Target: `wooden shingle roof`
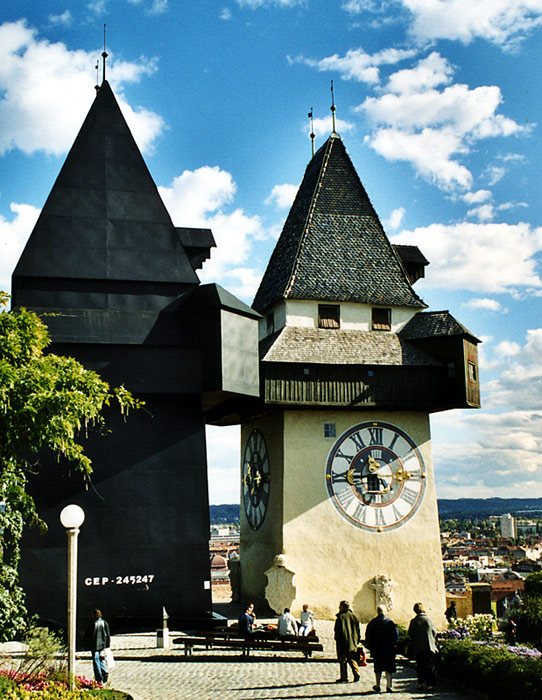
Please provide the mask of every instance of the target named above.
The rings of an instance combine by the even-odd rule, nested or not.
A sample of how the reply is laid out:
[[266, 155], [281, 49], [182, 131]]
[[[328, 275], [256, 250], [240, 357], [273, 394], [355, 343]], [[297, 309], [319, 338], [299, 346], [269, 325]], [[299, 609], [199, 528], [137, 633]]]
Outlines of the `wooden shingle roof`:
[[353, 302], [421, 308], [427, 307], [413, 290], [404, 269], [385, 232], [339, 136], [334, 133], [317, 152], [307, 167], [304, 177], [253, 303], [253, 307], [262, 314], [281, 299], [305, 299], [335, 302]]
[[480, 342], [471, 332], [451, 315], [447, 310], [439, 311], [418, 313], [404, 326], [400, 332], [401, 338], [405, 340], [412, 340], [437, 337], [438, 336], [466, 336], [476, 344]]
[[432, 366], [440, 364], [437, 360], [394, 333], [335, 329], [334, 330], [306, 327], [285, 327], [276, 334], [264, 340], [260, 345], [261, 359], [267, 362], [281, 362], [310, 363], [340, 365], [344, 364], [367, 365], [422, 366]]

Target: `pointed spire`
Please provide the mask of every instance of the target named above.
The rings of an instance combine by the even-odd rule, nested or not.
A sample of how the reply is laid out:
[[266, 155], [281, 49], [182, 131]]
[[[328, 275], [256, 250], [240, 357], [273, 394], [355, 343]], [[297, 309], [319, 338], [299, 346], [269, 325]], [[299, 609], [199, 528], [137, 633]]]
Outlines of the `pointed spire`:
[[102, 55], [103, 65], [103, 71], [102, 82], [106, 82], [106, 60], [108, 56], [108, 54], [106, 50], [106, 24], [104, 24], [104, 50], [101, 55]]
[[78, 279], [121, 280], [198, 284], [198, 279], [116, 100], [109, 84], [106, 80], [99, 91], [61, 170], [14, 272], [14, 276]]
[[336, 122], [335, 115], [336, 109], [334, 95], [334, 91], [333, 80], [331, 80], [331, 89], [332, 103], [330, 108], [332, 115], [332, 136], [338, 136], [337, 132], [336, 131]]
[[341, 139], [332, 134], [310, 162], [253, 303], [253, 308], [262, 314], [282, 299], [300, 299], [336, 302], [342, 301], [424, 308], [425, 304], [413, 290], [348, 155]]
[[313, 109], [311, 106], [311, 109], [307, 116], [310, 120], [311, 130], [310, 134], [310, 138], [312, 143], [312, 157], [314, 157], [315, 153], [315, 135], [314, 130], [313, 113]]

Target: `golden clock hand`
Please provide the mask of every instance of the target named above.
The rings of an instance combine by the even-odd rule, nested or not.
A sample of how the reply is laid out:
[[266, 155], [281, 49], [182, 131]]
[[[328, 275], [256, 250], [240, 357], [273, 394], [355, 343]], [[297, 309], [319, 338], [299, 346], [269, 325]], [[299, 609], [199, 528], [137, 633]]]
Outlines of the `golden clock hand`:
[[412, 476], [412, 473], [408, 472], [401, 466], [395, 471], [394, 477], [397, 481], [402, 482], [409, 480]]
[[369, 466], [369, 470], [372, 474], [377, 473], [380, 467], [375, 458], [371, 456], [369, 456], [368, 461]]

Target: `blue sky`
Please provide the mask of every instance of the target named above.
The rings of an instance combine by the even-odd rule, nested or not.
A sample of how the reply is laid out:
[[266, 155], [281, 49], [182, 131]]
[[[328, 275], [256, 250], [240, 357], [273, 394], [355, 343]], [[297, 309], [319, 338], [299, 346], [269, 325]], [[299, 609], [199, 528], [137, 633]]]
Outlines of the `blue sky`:
[[[432, 310], [448, 309], [483, 342], [480, 350], [483, 410], [446, 412], [431, 418], [438, 497], [542, 496], [542, 200], [540, 187], [542, 90], [542, 0], [202, 0], [180, 3], [173, 0], [101, 0], [91, 3], [62, 0], [3, 0], [0, 13], [0, 288], [9, 289], [11, 272], [95, 94], [96, 65], [103, 50], [103, 24], [107, 23], [107, 75], [176, 226], [211, 226], [219, 245], [200, 275], [203, 282], [216, 281], [250, 304], [311, 153], [307, 113], [314, 107], [317, 148], [330, 133], [330, 80], [334, 80], [337, 128], [392, 242], [417, 244], [432, 264], [415, 288]], [[210, 502], [238, 501], [238, 429], [209, 429]]]

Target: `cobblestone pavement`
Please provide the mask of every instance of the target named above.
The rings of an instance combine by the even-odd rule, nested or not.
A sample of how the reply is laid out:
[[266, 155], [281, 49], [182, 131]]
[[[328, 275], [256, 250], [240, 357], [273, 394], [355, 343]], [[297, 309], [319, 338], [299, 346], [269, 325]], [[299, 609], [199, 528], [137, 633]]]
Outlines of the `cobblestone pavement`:
[[[372, 663], [361, 669], [361, 679], [358, 683], [334, 684], [339, 672], [335, 657], [332, 636], [333, 622], [319, 621], [317, 625], [318, 634], [324, 646], [324, 651], [313, 655], [313, 659], [306, 661], [298, 652], [285, 652], [280, 657], [271, 652], [252, 652], [249, 658], [241, 657], [237, 650], [195, 650], [192, 656], [186, 657], [179, 646], [164, 650], [156, 648], [156, 635], [151, 633], [119, 635], [112, 638], [112, 646], [117, 663], [111, 674], [109, 686], [128, 692], [137, 700], [289, 700], [293, 698], [315, 698], [329, 700], [370, 695], [377, 698], [373, 690], [374, 678]], [[433, 692], [418, 692], [414, 666], [399, 663], [393, 682], [393, 694], [381, 693], [382, 697], [393, 697], [397, 700], [416, 698], [439, 698], [445, 700], [458, 700], [470, 698], [468, 694], [441, 685]], [[92, 677], [92, 666], [89, 654], [82, 653], [77, 662], [77, 673]], [[180, 634], [170, 632], [170, 639]]]

